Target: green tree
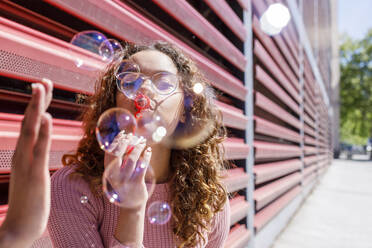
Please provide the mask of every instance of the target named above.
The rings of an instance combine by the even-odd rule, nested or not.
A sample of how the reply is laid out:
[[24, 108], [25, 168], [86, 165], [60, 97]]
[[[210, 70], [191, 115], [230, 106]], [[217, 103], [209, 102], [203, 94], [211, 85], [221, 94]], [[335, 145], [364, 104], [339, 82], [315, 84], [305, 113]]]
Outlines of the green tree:
[[341, 73], [340, 84], [341, 114], [341, 140], [345, 142], [356, 144], [365, 144], [368, 137], [372, 137], [372, 52], [372, 29], [370, 29], [364, 38], [360, 40], [353, 40], [345, 35], [342, 39], [342, 42], [340, 48], [340, 69]]

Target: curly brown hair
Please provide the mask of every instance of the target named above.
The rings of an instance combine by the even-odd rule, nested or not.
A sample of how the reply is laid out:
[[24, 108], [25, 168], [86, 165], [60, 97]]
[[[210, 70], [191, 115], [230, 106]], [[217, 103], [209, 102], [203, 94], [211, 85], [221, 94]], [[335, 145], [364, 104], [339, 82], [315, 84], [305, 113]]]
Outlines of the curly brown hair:
[[[184, 97], [190, 104], [185, 104], [186, 122], [194, 124], [212, 122], [212, 128], [202, 141], [192, 147], [172, 149], [170, 165], [172, 175], [170, 181], [173, 231], [180, 243], [179, 247], [195, 246], [198, 242], [205, 242], [204, 231], [208, 231], [211, 220], [216, 213], [222, 210], [227, 200], [227, 192], [221, 181], [221, 171], [227, 166], [227, 161], [223, 159], [223, 150], [220, 145], [226, 137], [226, 130], [222, 123], [222, 115], [213, 103], [214, 94], [210, 94], [211, 90], [207, 90], [202, 94], [194, 94], [193, 87], [196, 82], [201, 83], [206, 89], [211, 88], [209, 83], [198, 69], [193, 61], [182, 53], [179, 49], [168, 43], [157, 42], [152, 45], [137, 45], [130, 43], [124, 44], [125, 51], [123, 59], [127, 59], [137, 52], [150, 49], [158, 50], [171, 58], [175, 65], [181, 78], [180, 84], [184, 93]], [[116, 97], [117, 88], [114, 73], [114, 65], [110, 65], [96, 83], [95, 93], [87, 98], [88, 107], [83, 112], [81, 116], [84, 134], [79, 143], [76, 153], [63, 155], [62, 161], [65, 166], [73, 164], [77, 166], [74, 173], [83, 177], [89, 184], [93, 194], [101, 194], [102, 181], [101, 180], [104, 169], [104, 151], [100, 149], [95, 134], [96, 123], [101, 114], [106, 110], [116, 106]], [[182, 132], [187, 135], [186, 129]], [[178, 135], [183, 134], [178, 130]], [[180, 124], [177, 128], [182, 128]]]

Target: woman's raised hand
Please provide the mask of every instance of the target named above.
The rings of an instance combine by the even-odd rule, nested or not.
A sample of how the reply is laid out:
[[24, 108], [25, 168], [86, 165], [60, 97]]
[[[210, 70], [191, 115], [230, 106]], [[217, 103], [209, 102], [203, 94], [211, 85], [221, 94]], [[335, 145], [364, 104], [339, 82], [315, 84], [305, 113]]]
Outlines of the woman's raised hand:
[[[112, 142], [118, 145], [115, 149], [118, 152], [114, 155], [119, 155], [119, 157], [113, 156], [107, 153], [105, 156], [105, 170], [103, 178], [104, 182], [103, 183], [109, 196], [111, 201], [117, 203], [120, 207], [128, 209], [140, 209], [145, 206], [149, 195], [145, 181], [145, 177], [151, 158], [151, 149], [149, 146], [146, 150], [146, 139], [142, 138], [143, 137], [138, 138], [129, 133], [128, 135], [120, 134], [117, 136], [119, 140]], [[135, 146], [131, 144], [136, 143]]]
[[9, 187], [9, 206], [4, 224], [0, 228], [0, 247], [27, 247], [31, 245], [33, 241], [40, 237], [43, 233], [46, 227], [50, 209], [50, 178], [48, 164], [51, 141], [52, 125], [52, 120], [51, 115], [45, 112], [51, 102], [53, 85], [50, 80], [43, 79], [41, 83], [32, 84], [32, 98], [26, 110], [22, 124], [21, 131], [13, 157]]

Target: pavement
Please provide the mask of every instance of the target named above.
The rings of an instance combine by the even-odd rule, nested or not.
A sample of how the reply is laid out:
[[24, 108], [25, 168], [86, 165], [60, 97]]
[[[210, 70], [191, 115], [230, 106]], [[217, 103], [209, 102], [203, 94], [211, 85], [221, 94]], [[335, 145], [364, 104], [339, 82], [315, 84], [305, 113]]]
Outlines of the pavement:
[[332, 165], [328, 169], [310, 194], [274, 243], [272, 248], [372, 248], [372, 161], [368, 161], [366, 156], [361, 155], [353, 156], [353, 160], [338, 159], [333, 161]]

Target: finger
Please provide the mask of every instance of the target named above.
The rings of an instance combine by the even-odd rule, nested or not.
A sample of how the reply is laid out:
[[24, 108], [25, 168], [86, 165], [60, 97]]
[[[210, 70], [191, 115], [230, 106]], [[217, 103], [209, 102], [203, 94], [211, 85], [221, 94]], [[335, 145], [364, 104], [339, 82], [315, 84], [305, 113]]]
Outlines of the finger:
[[110, 146], [107, 150], [110, 153], [118, 157], [122, 157], [124, 155], [128, 145], [131, 139], [132, 135], [133, 134], [125, 135], [124, 136], [124, 131], [120, 131], [116, 136]]
[[44, 87], [39, 84], [32, 84], [32, 89], [33, 89], [31, 101], [27, 107], [22, 124], [20, 136], [17, 143], [15, 155], [16, 159], [21, 154], [17, 154], [20, 152], [22, 153], [21, 157], [26, 161], [29, 162], [31, 157], [30, 157], [39, 132], [40, 126], [41, 117], [43, 112], [44, 106], [45, 92]]
[[137, 145], [136, 145], [128, 156], [126, 160], [124, 160], [124, 167], [123, 171], [125, 176], [125, 179], [127, 179], [131, 178], [132, 175], [138, 160], [142, 152], [146, 145], [146, 140], [144, 139]]
[[46, 94], [45, 97], [45, 108], [44, 110], [46, 111], [51, 102], [53, 95], [52, 97], [53, 88], [53, 84], [51, 80], [46, 78], [43, 78], [41, 82], [42, 85], [44, 86]]
[[129, 145], [130, 144], [131, 144], [133, 136], [132, 133], [126, 135], [122, 133], [120, 139], [120, 144], [118, 148], [118, 156], [122, 157], [126, 155], [125, 154]]
[[44, 113], [42, 117], [40, 128], [40, 131], [33, 152], [33, 163], [32, 161], [33, 170], [35, 173], [40, 175], [43, 173], [48, 172], [49, 155], [51, 143], [52, 127], [52, 118], [50, 114], [48, 113]]
[[148, 147], [145, 151], [143, 157], [138, 161], [136, 169], [136, 173], [134, 175], [133, 179], [138, 182], [142, 182], [145, 180], [145, 176], [148, 168], [150, 166], [150, 162], [152, 153], [152, 151], [151, 147]]

